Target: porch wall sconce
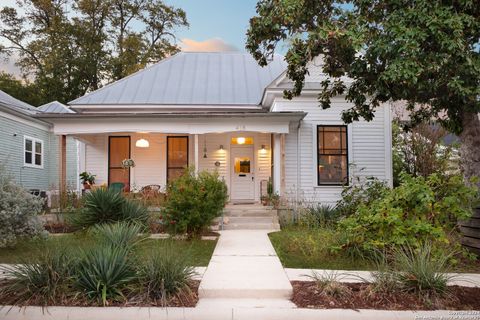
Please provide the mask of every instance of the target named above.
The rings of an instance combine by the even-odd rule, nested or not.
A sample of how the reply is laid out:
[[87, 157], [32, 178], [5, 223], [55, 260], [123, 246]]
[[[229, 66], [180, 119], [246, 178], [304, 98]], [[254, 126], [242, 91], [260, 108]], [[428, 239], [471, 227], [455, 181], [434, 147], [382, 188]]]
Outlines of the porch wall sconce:
[[266, 151], [266, 147], [263, 143], [263, 145], [261, 145], [261, 151]]
[[143, 148], [148, 148], [149, 146], [149, 141], [145, 139], [142, 138], [142, 139], [137, 140], [135, 144], [136, 147]]
[[203, 152], [204, 154], [203, 153], [203, 158], [207, 158], [208, 157], [207, 154], [206, 137], [204, 140], [204, 145]]
[[220, 145], [219, 148], [220, 150], [224, 150], [224, 146], [222, 145]]

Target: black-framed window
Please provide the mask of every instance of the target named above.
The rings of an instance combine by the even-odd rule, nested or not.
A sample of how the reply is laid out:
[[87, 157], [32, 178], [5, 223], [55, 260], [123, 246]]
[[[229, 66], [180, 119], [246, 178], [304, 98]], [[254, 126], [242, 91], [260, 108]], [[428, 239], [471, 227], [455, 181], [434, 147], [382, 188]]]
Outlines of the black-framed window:
[[347, 131], [347, 126], [343, 125], [317, 125], [317, 177], [318, 185], [343, 185], [348, 184], [348, 154]]
[[188, 136], [167, 136], [167, 183], [177, 178], [183, 174], [189, 162], [189, 141]]

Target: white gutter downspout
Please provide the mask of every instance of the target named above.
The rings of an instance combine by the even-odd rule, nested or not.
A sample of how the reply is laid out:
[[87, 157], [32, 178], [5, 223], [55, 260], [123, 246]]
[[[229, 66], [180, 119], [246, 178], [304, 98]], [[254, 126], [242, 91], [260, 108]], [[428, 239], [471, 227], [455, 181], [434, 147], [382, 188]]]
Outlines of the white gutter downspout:
[[299, 120], [297, 128], [297, 157], [296, 161], [297, 165], [297, 176], [296, 199], [295, 211], [295, 215], [297, 215], [298, 211], [299, 196], [300, 182], [301, 182], [300, 173], [300, 129], [302, 121], [303, 120]]

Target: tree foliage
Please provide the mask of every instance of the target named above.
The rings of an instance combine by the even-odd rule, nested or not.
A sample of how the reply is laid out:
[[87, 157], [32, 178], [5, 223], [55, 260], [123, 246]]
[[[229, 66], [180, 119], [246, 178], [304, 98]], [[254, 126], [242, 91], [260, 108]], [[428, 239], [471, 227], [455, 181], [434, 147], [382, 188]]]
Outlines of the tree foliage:
[[188, 26], [185, 12], [181, 9], [166, 5], [160, 0], [56, 0], [49, 1], [29, 0], [21, 0], [17, 2], [21, 10], [10, 7], [3, 7], [0, 11], [0, 37], [6, 45], [0, 45], [0, 53], [7, 55], [17, 52], [21, 58], [17, 61], [24, 75], [33, 79], [43, 103], [57, 100], [64, 103], [72, 100], [111, 81], [119, 79], [146, 66], [178, 51], [174, 32], [177, 27]]
[[[310, 60], [320, 55], [324, 58], [323, 70], [330, 78], [322, 82], [318, 98], [322, 108], [328, 108], [332, 97], [343, 93], [347, 100], [353, 103], [352, 107], [344, 112], [342, 118], [348, 123], [359, 119], [372, 120], [375, 110], [387, 101], [406, 101], [413, 125], [433, 117], [452, 133], [460, 134], [463, 146], [464, 171], [468, 177], [480, 171], [479, 133], [480, 123], [477, 114], [480, 110], [480, 9], [477, 0], [446, 1], [431, 0], [262, 0], [257, 3], [257, 15], [251, 19], [246, 47], [262, 66], [266, 64], [280, 42], [291, 42], [285, 57], [288, 64], [287, 74], [294, 82], [294, 88], [283, 93], [288, 98], [298, 96], [302, 91]], [[342, 76], [348, 77], [352, 82], [347, 82]]]

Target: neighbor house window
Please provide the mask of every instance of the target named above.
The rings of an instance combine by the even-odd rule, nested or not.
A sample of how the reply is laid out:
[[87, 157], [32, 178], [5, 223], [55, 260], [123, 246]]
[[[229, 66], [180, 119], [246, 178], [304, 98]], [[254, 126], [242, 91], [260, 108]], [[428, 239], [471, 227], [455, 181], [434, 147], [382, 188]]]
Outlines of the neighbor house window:
[[317, 160], [317, 167], [318, 185], [342, 185], [348, 183], [348, 158], [347, 135], [347, 126], [325, 126], [319, 125], [317, 128], [317, 151], [318, 155]]
[[25, 136], [24, 139], [24, 165], [27, 166], [34, 167], [43, 168], [43, 141], [39, 139], [34, 138]]

